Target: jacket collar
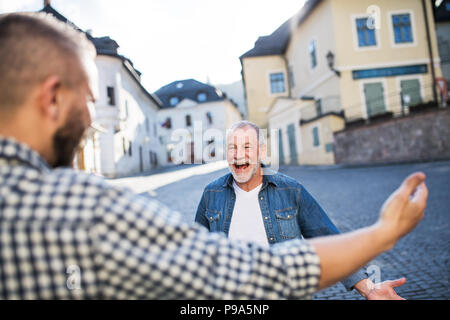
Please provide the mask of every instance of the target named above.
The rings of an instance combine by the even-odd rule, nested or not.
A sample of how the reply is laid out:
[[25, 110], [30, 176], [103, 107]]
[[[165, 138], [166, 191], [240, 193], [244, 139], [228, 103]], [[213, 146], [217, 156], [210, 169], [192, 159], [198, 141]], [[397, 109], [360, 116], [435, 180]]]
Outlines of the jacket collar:
[[24, 164], [35, 168], [41, 171], [47, 171], [52, 170], [48, 164], [36, 151], [30, 148], [26, 143], [20, 142], [15, 139], [11, 137], [6, 137], [0, 136], [0, 160], [5, 159], [9, 161], [13, 161], [20, 162]]
[[[270, 183], [274, 185], [276, 187], [278, 187], [278, 182], [276, 178], [275, 177], [277, 173], [266, 166], [266, 165], [262, 164], [261, 165], [263, 169], [263, 181], [261, 190], [262, 189], [263, 189]], [[231, 173], [228, 173], [225, 177], [222, 187], [227, 187], [233, 188], [233, 183], [234, 179]]]

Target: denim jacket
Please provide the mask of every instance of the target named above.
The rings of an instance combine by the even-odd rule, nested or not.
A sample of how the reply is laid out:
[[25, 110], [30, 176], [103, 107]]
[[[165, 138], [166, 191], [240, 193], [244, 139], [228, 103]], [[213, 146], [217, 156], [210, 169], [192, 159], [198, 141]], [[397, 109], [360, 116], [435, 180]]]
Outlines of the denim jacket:
[[[294, 179], [280, 173], [274, 173], [270, 175], [263, 175], [263, 181], [261, 189], [258, 195], [258, 199], [269, 244], [272, 244], [296, 238], [310, 238], [327, 235], [338, 234], [338, 230], [321, 207], [302, 185]], [[198, 207], [195, 220], [206, 227], [212, 232], [222, 232], [228, 235], [236, 197], [233, 186], [233, 178], [230, 172], [206, 186]], [[367, 278], [366, 274], [362, 269], [341, 282], [350, 291], [356, 283], [363, 279]]]

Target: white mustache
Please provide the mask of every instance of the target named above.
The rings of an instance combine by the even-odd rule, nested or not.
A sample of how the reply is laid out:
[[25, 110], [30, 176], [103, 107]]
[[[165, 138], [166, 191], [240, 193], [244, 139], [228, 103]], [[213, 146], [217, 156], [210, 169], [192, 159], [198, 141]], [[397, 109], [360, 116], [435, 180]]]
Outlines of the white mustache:
[[237, 165], [241, 165], [250, 164], [250, 161], [248, 160], [232, 160], [230, 164]]

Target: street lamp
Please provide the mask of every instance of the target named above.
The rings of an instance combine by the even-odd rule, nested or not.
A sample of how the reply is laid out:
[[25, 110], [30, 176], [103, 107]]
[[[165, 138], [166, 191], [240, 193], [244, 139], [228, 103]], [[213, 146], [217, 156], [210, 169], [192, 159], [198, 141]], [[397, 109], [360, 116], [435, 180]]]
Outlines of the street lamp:
[[330, 51], [329, 50], [326, 56], [326, 57], [328, 64], [329, 68], [336, 73], [336, 75], [340, 77], [340, 72], [338, 70], [334, 69], [334, 65], [335, 55]]

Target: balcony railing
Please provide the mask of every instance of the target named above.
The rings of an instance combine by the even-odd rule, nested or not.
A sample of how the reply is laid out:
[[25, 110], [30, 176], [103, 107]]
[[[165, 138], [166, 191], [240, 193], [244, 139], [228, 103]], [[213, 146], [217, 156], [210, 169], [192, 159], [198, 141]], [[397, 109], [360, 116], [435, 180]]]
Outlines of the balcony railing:
[[[380, 121], [389, 118], [403, 116], [413, 113], [438, 107], [433, 101], [432, 84], [426, 83], [419, 88], [420, 96], [416, 91], [393, 91], [385, 93], [381, 96], [370, 99], [366, 99], [363, 94], [362, 97], [365, 101], [350, 105], [342, 105], [340, 96], [336, 95], [325, 97], [321, 99], [311, 100], [303, 105], [301, 109], [301, 123], [307, 123], [313, 121], [322, 116], [332, 114], [343, 116], [347, 124], [350, 125], [361, 123], [365, 124], [376, 121]], [[358, 96], [358, 101], [360, 93], [356, 92]], [[414, 95], [415, 99], [410, 98]]]
[[333, 114], [342, 114], [341, 101], [340, 96], [334, 95], [332, 96], [328, 96], [324, 98], [320, 99], [313, 100], [302, 107], [300, 111], [301, 113], [301, 122], [307, 122], [312, 121], [324, 115]]

